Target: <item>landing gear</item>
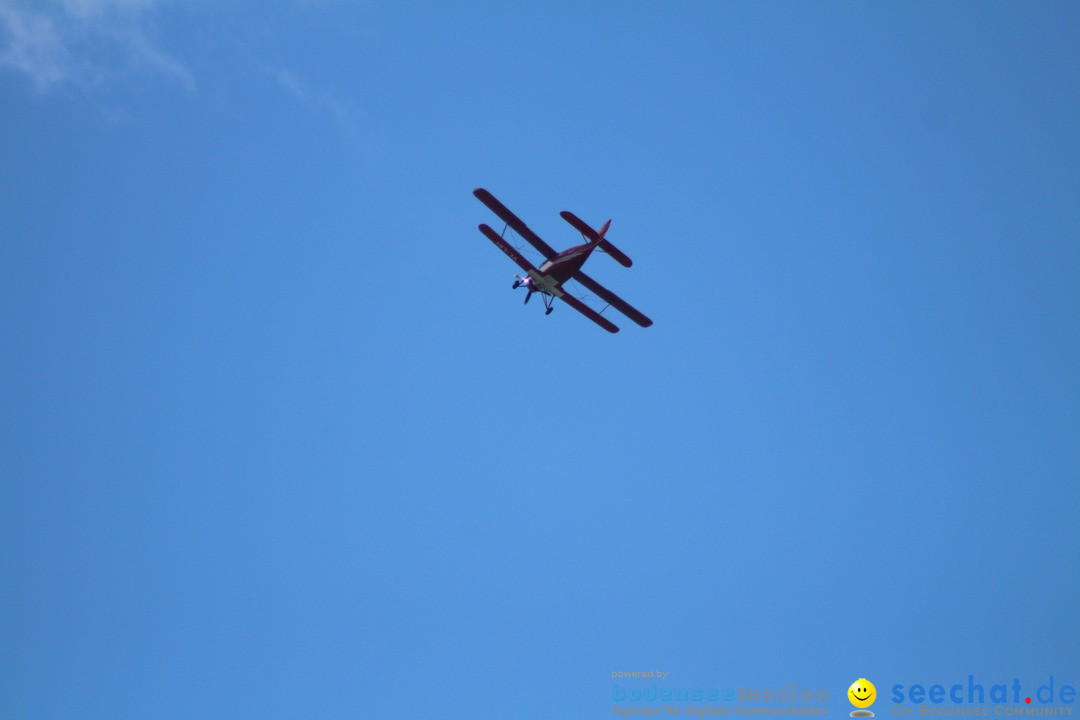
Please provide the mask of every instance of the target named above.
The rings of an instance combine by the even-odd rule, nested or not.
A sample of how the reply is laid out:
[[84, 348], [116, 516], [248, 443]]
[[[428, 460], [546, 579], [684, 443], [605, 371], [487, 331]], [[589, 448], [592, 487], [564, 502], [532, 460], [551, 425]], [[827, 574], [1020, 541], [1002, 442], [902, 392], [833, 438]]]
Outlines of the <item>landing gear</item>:
[[520, 287], [524, 287], [527, 291], [524, 301], [524, 305], [528, 303], [534, 293], [538, 294], [542, 297], [545, 307], [545, 315], [550, 315], [553, 311], [554, 307], [554, 296], [546, 290], [538, 288], [534, 283], [532, 278], [515, 275], [515, 280], [511, 288], [515, 290]]

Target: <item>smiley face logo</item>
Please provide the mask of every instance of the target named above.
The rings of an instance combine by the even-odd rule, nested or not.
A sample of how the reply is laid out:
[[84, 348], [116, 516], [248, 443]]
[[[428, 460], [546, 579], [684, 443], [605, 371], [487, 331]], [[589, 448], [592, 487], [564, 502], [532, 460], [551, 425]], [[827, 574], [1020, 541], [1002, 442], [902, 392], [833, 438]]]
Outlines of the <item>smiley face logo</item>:
[[866, 708], [873, 704], [876, 698], [876, 688], [872, 683], [864, 678], [860, 678], [851, 685], [848, 690], [848, 697], [851, 703], [857, 708]]

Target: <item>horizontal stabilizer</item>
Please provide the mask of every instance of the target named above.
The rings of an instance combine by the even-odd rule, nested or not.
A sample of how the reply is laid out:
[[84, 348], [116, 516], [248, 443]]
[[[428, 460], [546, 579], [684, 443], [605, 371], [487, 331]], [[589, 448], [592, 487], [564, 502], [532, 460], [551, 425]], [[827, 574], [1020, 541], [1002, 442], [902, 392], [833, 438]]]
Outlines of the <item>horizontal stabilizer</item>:
[[568, 211], [562, 211], [560, 214], [563, 218], [591, 242], [595, 242], [600, 239], [599, 247], [608, 254], [620, 264], [625, 267], [631, 267], [632, 263], [631, 259], [614, 246], [608, 239], [601, 239], [600, 234], [590, 226], [575, 215]]

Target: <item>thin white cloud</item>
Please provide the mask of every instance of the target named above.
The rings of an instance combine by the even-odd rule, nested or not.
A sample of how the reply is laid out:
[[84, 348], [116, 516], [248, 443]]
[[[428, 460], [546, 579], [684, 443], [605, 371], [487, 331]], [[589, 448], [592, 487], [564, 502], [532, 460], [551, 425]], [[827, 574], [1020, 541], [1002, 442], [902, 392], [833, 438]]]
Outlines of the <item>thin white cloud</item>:
[[46, 90], [69, 75], [72, 59], [51, 18], [43, 14], [23, 11], [16, 8], [7, 0], [0, 0], [0, 24], [4, 31], [4, 45], [0, 53], [0, 67], [11, 68], [28, 76], [40, 90]]
[[300, 80], [298, 76], [293, 72], [283, 68], [271, 68], [270, 71], [275, 78], [293, 97], [302, 102], [308, 102], [310, 91], [306, 83]]
[[288, 93], [303, 107], [313, 113], [329, 117], [344, 135], [354, 141], [358, 141], [366, 135], [361, 129], [362, 123], [361, 114], [350, 104], [329, 88], [315, 88], [298, 76], [295, 72], [279, 67], [272, 67], [266, 69]]
[[157, 0], [50, 0], [35, 2], [23, 0], [0, 0], [0, 68], [19, 73], [30, 79], [39, 91], [45, 92], [66, 83], [89, 87], [137, 72], [163, 75], [191, 90], [195, 87], [194, 79], [184, 66], [152, 41], [145, 28], [145, 16], [157, 4]]
[[153, 4], [153, 0], [57, 0], [58, 4], [71, 14], [83, 18], [99, 16], [114, 10], [127, 10], [148, 8]]

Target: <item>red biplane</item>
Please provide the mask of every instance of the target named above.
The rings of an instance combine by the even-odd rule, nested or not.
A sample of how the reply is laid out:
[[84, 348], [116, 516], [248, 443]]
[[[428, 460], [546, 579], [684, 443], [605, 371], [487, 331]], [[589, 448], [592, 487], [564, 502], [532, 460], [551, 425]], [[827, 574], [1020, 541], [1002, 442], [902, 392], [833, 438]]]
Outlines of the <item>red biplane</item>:
[[527, 291], [525, 299], [526, 304], [534, 292], [540, 293], [546, 308], [545, 315], [553, 311], [553, 300], [557, 297], [611, 333], [617, 333], [619, 328], [600, 314], [567, 291], [563, 284], [573, 279], [642, 327], [649, 327], [653, 321], [580, 270], [592, 251], [599, 248], [625, 267], [631, 267], [632, 261], [604, 237], [611, 223], [609, 219], [598, 232], [569, 211], [562, 211], [560, 216], [581, 233], [587, 242], [557, 253], [498, 200], [485, 189], [477, 188], [472, 193], [512, 229], [547, 259], [537, 269], [499, 234], [486, 224], [479, 224], [479, 230], [510, 258], [527, 274], [523, 277], [516, 275], [512, 288], [524, 287]]

